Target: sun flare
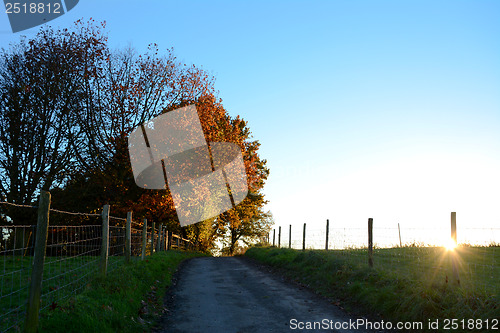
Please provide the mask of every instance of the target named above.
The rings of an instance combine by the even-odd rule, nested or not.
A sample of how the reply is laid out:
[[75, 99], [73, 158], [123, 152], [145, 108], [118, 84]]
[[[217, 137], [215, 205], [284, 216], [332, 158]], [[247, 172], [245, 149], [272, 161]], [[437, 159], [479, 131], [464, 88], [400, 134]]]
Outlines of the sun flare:
[[452, 251], [457, 247], [457, 243], [452, 239], [451, 238], [449, 239], [445, 242], [444, 246], [448, 251]]

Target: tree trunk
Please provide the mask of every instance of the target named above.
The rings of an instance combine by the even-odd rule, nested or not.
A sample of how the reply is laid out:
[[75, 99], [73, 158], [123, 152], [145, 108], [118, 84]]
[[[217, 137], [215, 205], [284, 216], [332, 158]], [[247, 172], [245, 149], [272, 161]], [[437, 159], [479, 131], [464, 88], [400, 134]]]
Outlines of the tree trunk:
[[235, 254], [234, 253], [238, 239], [239, 239], [239, 237], [235, 231], [236, 230], [231, 230], [231, 241], [229, 249], [229, 253], [231, 256]]

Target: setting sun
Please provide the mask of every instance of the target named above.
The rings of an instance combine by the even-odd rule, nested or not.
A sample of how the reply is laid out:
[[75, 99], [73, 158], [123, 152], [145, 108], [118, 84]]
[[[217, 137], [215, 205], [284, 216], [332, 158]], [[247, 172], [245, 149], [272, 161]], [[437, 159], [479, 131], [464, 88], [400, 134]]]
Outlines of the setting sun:
[[457, 243], [451, 238], [450, 238], [445, 242], [444, 246], [448, 251], [452, 251], [457, 247]]

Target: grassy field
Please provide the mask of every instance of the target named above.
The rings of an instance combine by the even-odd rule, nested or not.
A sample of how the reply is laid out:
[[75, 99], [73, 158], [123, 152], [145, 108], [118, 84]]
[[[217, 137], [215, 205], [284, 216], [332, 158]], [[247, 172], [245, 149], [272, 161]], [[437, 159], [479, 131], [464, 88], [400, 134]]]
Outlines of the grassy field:
[[[74, 298], [89, 287], [97, 275], [100, 256], [79, 256], [77, 257], [46, 257], [44, 267], [41, 303], [42, 314], [54, 313], [64, 308], [63, 304], [67, 304], [70, 298], [72, 303]], [[32, 257], [28, 256], [5, 256], [0, 263], [0, 333], [7, 330], [16, 331], [21, 329], [25, 319], [26, 304], [28, 295], [31, 271]], [[111, 255], [108, 259], [108, 273], [113, 277], [115, 269], [121, 272], [125, 269], [132, 269], [132, 267], [144, 265], [138, 262], [138, 258], [134, 256], [132, 265], [124, 265], [124, 257]], [[177, 265], [177, 259], [182, 259], [190, 255], [172, 252], [172, 258], [165, 259], [168, 265]], [[148, 257], [148, 263], [156, 261], [152, 257]]]
[[120, 266], [108, 274], [106, 278], [96, 278], [79, 294], [65, 301], [52, 310], [46, 311], [41, 315], [39, 332], [138, 332], [149, 331], [164, 311], [162, 300], [167, 288], [170, 284], [172, 276], [179, 264], [185, 259], [203, 255], [199, 253], [172, 250], [164, 252], [156, 253], [145, 260]]
[[[62, 257], [46, 257], [44, 265], [43, 281], [42, 286], [41, 309], [55, 307], [60, 302], [69, 297], [78, 293], [89, 282], [91, 277], [97, 273], [100, 256], [79, 256], [70, 258]], [[24, 322], [31, 274], [31, 267], [33, 258], [30, 256], [4, 256], [0, 262], [0, 333], [13, 326], [14, 331], [19, 329], [20, 324]], [[123, 257], [108, 257], [108, 266], [112, 269], [124, 261]]]
[[[368, 267], [368, 254], [366, 249], [340, 250], [306, 250], [281, 249], [269, 248], [250, 248], [245, 255], [280, 269], [291, 278], [300, 282], [322, 294], [332, 298], [347, 310], [356, 314], [368, 314], [394, 323], [400, 321], [406, 322], [417, 321], [428, 323], [429, 319], [434, 320], [439, 319], [443, 328], [444, 319], [478, 319], [487, 320], [500, 319], [500, 247], [465, 247], [446, 252], [443, 248], [421, 247], [408, 247], [388, 249], [375, 249], [374, 254], [374, 268]], [[450, 256], [456, 256], [459, 269], [460, 287], [454, 283]], [[483, 325], [482, 329], [474, 331], [487, 331]], [[500, 329], [500, 323], [496, 326]]]

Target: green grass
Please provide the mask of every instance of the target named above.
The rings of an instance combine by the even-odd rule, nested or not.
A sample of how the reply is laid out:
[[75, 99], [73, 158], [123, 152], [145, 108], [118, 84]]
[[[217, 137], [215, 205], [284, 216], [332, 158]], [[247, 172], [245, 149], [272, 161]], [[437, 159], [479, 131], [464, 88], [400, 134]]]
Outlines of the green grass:
[[[45, 257], [41, 303], [41, 309], [55, 306], [63, 300], [79, 292], [97, 272], [100, 258], [99, 256], [80, 256], [76, 257]], [[31, 274], [32, 256], [0, 256], [0, 333], [14, 325], [14, 330], [19, 330], [20, 325], [24, 322]], [[123, 257], [112, 257], [108, 257], [108, 266], [113, 269], [123, 263]]]
[[140, 332], [148, 330], [163, 312], [162, 299], [167, 287], [170, 285], [172, 276], [179, 264], [185, 259], [202, 255], [198, 253], [178, 251], [171, 251], [157, 253], [143, 261], [137, 261], [130, 264], [120, 266], [108, 274], [106, 278], [96, 278], [79, 294], [70, 298], [52, 310], [45, 311], [40, 318], [40, 332]]
[[[41, 313], [47, 316], [62, 310], [67, 310], [70, 303], [74, 302], [82, 291], [88, 292], [88, 288], [93, 288], [93, 284], [100, 281], [93, 278], [98, 275], [100, 256], [80, 256], [78, 257], [46, 257], [44, 265], [41, 304]], [[0, 262], [0, 332], [5, 332], [9, 327], [13, 331], [19, 331], [24, 323], [31, 274], [32, 256], [4, 256]], [[138, 261], [139, 257], [132, 257], [132, 265], [124, 265], [124, 258], [120, 256], [110, 256], [108, 260], [108, 266], [109, 276], [122, 275], [127, 276], [122, 270], [135, 269], [146, 264]], [[183, 252], [171, 251], [160, 266], [169, 265], [167, 271], [174, 269], [180, 260], [192, 255]], [[162, 254], [156, 254], [152, 257], [148, 256], [147, 263], [156, 266], [157, 257], [162, 258]], [[157, 277], [161, 287], [171, 278], [167, 273], [164, 280], [162, 276]], [[116, 270], [122, 273], [115, 273]]]
[[[500, 319], [500, 247], [467, 247], [459, 248], [452, 252], [440, 248], [424, 247], [406, 247], [408, 248], [378, 249], [374, 250], [374, 268], [368, 267], [368, 254], [366, 249], [340, 250], [323, 251], [319, 250], [302, 251], [289, 249], [265, 248], [250, 248], [245, 255], [280, 269], [291, 278], [304, 284], [324, 295], [335, 299], [348, 310], [357, 314], [364, 313], [394, 322], [403, 321], [407, 322], [416, 321], [427, 323], [429, 319]], [[458, 263], [461, 287], [454, 285], [451, 262], [451, 256], [456, 256]]]

